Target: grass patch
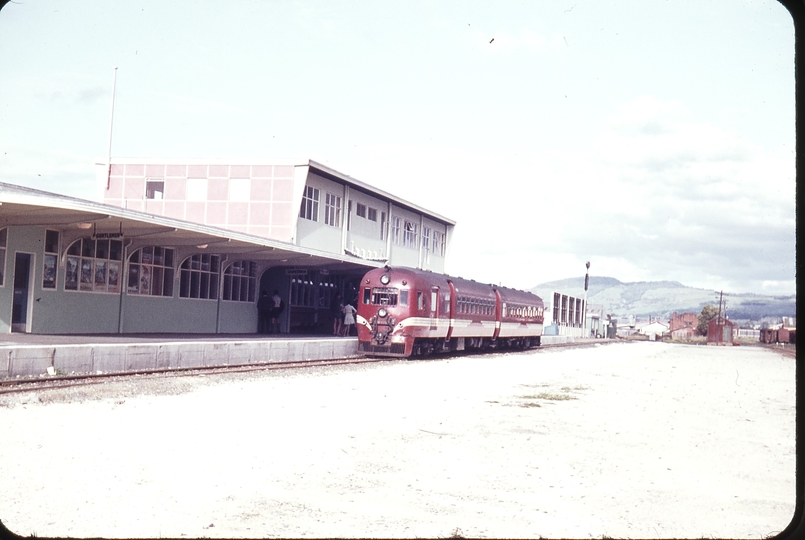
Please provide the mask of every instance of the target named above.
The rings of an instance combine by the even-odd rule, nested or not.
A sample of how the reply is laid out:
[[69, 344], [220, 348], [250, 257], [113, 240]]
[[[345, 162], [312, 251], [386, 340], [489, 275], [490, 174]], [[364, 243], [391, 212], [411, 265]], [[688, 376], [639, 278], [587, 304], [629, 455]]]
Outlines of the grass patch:
[[566, 400], [573, 400], [577, 399], [576, 397], [565, 393], [566, 394], [547, 393], [543, 392], [538, 394], [532, 395], [528, 395], [520, 396], [521, 399], [538, 399], [559, 401]]
[[526, 408], [541, 407], [541, 405], [537, 403], [531, 402], [527, 402], [522, 404], [519, 406]]

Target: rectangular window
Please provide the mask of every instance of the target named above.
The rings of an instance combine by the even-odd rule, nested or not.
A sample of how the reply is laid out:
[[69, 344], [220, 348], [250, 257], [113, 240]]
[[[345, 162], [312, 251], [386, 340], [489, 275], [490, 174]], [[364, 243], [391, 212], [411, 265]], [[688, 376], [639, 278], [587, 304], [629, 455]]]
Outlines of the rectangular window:
[[250, 198], [251, 179], [247, 178], [231, 178], [229, 181], [229, 201], [240, 202], [248, 202]]
[[146, 188], [145, 197], [146, 199], [161, 200], [164, 198], [164, 180], [146, 180]]
[[372, 290], [372, 294], [371, 303], [377, 305], [389, 305], [393, 306], [397, 305], [398, 294], [399, 292], [397, 288], [381, 287], [374, 287]]
[[377, 220], [377, 210], [373, 208], [369, 207], [367, 216], [370, 221], [376, 222]]
[[48, 289], [56, 289], [56, 279], [59, 245], [59, 231], [46, 230], [44, 251], [43, 268], [43, 282], [42, 287]]
[[361, 203], [357, 203], [356, 210], [356, 214], [360, 217], [366, 218], [367, 206]]
[[408, 301], [409, 291], [407, 290], [401, 290], [400, 293], [399, 299], [400, 305], [404, 306], [408, 306]]
[[430, 250], [430, 244], [431, 228], [423, 226], [422, 231], [422, 247], [426, 252]]
[[409, 220], [405, 220], [404, 229], [404, 233], [403, 244], [405, 247], [414, 248], [414, 249], [418, 247], [417, 242], [417, 225]]
[[386, 212], [381, 212], [380, 236], [381, 240], [385, 241], [387, 238], [387, 231]]
[[186, 201], [207, 201], [207, 178], [188, 178], [186, 186]]
[[318, 221], [319, 190], [310, 186], [306, 186], [303, 196], [300, 213], [301, 218], [313, 221]]
[[554, 293], [553, 302], [553, 313], [552, 315], [554, 324], [558, 324], [560, 321], [560, 310], [561, 298], [559, 293]]
[[341, 207], [341, 197], [330, 193], [326, 193], [325, 208], [325, 224], [335, 227], [340, 227]]
[[401, 242], [401, 218], [394, 216], [396, 217], [392, 217], [391, 226], [392, 243], [399, 245]]
[[443, 247], [443, 234], [438, 231], [433, 231], [433, 239], [431, 247], [431, 251], [435, 254], [442, 256], [444, 256]]

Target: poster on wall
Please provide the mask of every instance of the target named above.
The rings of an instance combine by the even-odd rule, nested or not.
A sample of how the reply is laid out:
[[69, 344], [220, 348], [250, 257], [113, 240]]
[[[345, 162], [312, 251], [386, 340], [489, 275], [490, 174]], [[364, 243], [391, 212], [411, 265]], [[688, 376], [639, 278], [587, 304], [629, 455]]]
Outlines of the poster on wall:
[[45, 288], [56, 289], [56, 276], [57, 256], [53, 254], [44, 254], [43, 282], [42, 287]]
[[81, 267], [80, 286], [81, 290], [91, 291], [93, 288], [92, 261], [92, 259], [81, 259]]
[[95, 264], [94, 283], [94, 290], [99, 291], [106, 292], [106, 278], [107, 274], [106, 269], [107, 261], [97, 260]]
[[120, 267], [120, 263], [110, 261], [108, 271], [108, 292], [119, 293], [120, 289], [119, 283]]
[[150, 267], [143, 266], [141, 267], [140, 288], [140, 294], [149, 295], [151, 294], [151, 276]]
[[78, 286], [78, 273], [79, 259], [75, 257], [67, 257], [66, 261], [65, 280], [65, 290], [77, 290]]
[[130, 294], [139, 294], [139, 273], [140, 265], [136, 264], [131, 264], [129, 267], [129, 273], [127, 291]]

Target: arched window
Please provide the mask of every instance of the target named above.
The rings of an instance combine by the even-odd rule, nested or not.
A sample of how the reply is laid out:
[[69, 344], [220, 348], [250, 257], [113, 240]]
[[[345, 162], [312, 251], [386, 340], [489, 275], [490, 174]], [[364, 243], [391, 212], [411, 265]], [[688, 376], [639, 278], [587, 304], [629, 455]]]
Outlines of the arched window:
[[122, 273], [122, 265], [123, 249], [121, 240], [95, 240], [91, 238], [81, 238], [72, 243], [67, 250], [65, 261], [65, 290], [92, 292], [120, 293], [120, 280]]
[[133, 295], [156, 296], [162, 296], [173, 297], [174, 274], [173, 261], [174, 249], [155, 246], [148, 246], [137, 250], [129, 257], [129, 267], [127, 293]]
[[218, 255], [202, 254], [196, 254], [185, 259], [180, 266], [180, 298], [212, 299], [217, 300], [218, 294], [220, 259]]
[[257, 267], [256, 263], [252, 261], [243, 260], [235, 262], [226, 268], [224, 273], [223, 300], [246, 302], [253, 302], [255, 298]]

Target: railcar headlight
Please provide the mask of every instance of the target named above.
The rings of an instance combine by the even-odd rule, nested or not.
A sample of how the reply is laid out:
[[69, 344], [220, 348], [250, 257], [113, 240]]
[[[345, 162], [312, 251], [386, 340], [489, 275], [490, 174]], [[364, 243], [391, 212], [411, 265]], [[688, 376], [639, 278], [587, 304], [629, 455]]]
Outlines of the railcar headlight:
[[381, 317], [386, 317], [388, 314], [387, 310], [384, 308], [380, 308], [378, 311], [378, 316]]
[[380, 278], [380, 282], [384, 285], [386, 285], [390, 282], [390, 278], [388, 274], [383, 274]]

